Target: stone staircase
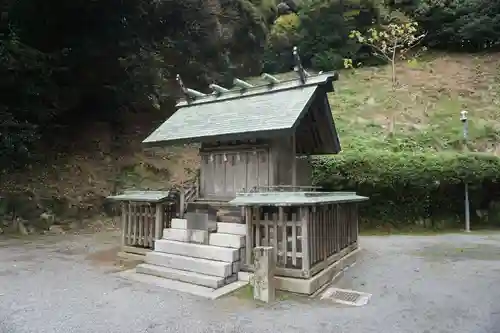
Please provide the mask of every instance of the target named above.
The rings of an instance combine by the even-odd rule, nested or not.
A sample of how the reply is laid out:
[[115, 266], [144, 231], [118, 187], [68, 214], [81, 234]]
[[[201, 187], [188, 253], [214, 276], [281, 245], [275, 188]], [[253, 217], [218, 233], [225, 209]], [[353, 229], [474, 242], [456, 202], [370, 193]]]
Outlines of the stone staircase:
[[191, 286], [196, 290], [196, 294], [200, 294], [200, 289], [203, 293], [210, 294], [238, 280], [238, 273], [240, 269], [240, 262], [244, 257], [244, 249], [246, 228], [244, 224], [240, 224], [224, 222], [212, 222], [210, 229], [207, 222], [200, 221], [199, 216], [195, 217], [188, 212], [185, 219], [172, 219], [171, 228], [164, 229], [163, 239], [155, 241], [154, 251], [146, 254], [145, 263], [137, 266], [135, 272], [141, 275], [153, 276], [164, 279], [163, 284], [172, 281], [171, 285], [183, 284], [181, 290], [189, 292]]

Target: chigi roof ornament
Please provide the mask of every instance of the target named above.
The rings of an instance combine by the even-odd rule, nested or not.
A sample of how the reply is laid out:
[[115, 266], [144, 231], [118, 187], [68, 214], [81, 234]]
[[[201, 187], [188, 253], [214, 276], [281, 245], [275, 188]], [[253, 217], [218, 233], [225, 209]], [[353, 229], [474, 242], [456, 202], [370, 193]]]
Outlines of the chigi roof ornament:
[[179, 74], [177, 74], [176, 79], [181, 89], [181, 91], [184, 95], [186, 99], [188, 102], [192, 100], [194, 100], [199, 97], [203, 97], [208, 96], [196, 90], [188, 88], [186, 88]]
[[298, 72], [299, 78], [302, 84], [305, 84], [307, 79], [308, 74], [303, 67], [301, 61], [298, 51], [298, 49], [295, 45], [293, 49], [293, 53], [295, 64], [294, 71]]
[[272, 92], [278, 92], [282, 90], [286, 90], [292, 87], [308, 86], [312, 85], [316, 82], [321, 82], [330, 80], [335, 81], [338, 77], [338, 73], [331, 73], [327, 80], [319, 76], [324, 73], [319, 71], [318, 75], [310, 75], [303, 67], [298, 49], [295, 45], [293, 48], [294, 70], [297, 74], [299, 80], [293, 79], [281, 79], [268, 73], [261, 74], [261, 78], [255, 85], [238, 78], [234, 78], [232, 87], [228, 88], [219, 85], [214, 82], [208, 86], [212, 92], [206, 94], [196, 90], [185, 87], [179, 73], [176, 78], [182, 92], [184, 99], [178, 103], [178, 106], [185, 104], [195, 105], [196, 104], [217, 102], [232, 99]]

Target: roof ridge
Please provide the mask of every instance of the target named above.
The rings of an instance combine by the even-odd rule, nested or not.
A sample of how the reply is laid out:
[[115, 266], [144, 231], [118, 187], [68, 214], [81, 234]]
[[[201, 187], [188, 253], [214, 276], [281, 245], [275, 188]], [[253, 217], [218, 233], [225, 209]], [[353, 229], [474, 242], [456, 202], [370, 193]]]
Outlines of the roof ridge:
[[[321, 72], [315, 75], [307, 76], [307, 79], [303, 84], [299, 78], [276, 82], [272, 82], [265, 84], [243, 88], [237, 89], [232, 88], [229, 90], [222, 93], [214, 93], [203, 96], [199, 95], [192, 100], [183, 99], [175, 105], [177, 108], [224, 101], [233, 99], [244, 98], [269, 93], [273, 93], [306, 87], [313, 85], [318, 85], [338, 80], [338, 73], [333, 71], [324, 73]], [[243, 81], [241, 82], [245, 83], [247, 82]]]

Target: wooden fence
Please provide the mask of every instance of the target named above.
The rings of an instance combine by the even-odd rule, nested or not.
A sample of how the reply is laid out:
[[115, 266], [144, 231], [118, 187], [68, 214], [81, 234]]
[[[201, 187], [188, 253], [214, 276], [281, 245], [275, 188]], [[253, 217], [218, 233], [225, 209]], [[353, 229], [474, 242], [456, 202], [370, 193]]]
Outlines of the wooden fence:
[[358, 226], [357, 203], [347, 203], [345, 204], [327, 204], [315, 206], [291, 207], [246, 207], [246, 219], [253, 222], [248, 225], [247, 236], [247, 244], [245, 264], [247, 268], [252, 269], [252, 248], [259, 246], [271, 246], [275, 248], [275, 256], [278, 275], [284, 276], [308, 278], [330, 265], [352, 250], [357, 246]]
[[127, 247], [131, 247], [147, 249], [153, 249], [155, 240], [161, 238], [162, 230], [170, 227], [171, 219], [176, 217], [178, 213], [176, 202], [151, 203], [143, 202], [122, 202], [122, 246]]

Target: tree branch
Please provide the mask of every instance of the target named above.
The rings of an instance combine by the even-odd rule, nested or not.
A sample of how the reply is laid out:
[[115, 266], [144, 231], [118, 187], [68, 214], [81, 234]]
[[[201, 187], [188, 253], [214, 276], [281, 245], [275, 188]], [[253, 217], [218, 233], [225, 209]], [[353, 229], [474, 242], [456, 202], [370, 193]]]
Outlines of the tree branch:
[[376, 56], [379, 56], [379, 54], [383, 56], [383, 57], [380, 58], [385, 58], [386, 60], [391, 61], [391, 58], [386, 55], [384, 51], [382, 51], [382, 49], [373, 44], [364, 42], [366, 43], [365, 44], [371, 47], [380, 53], [375, 53]]

